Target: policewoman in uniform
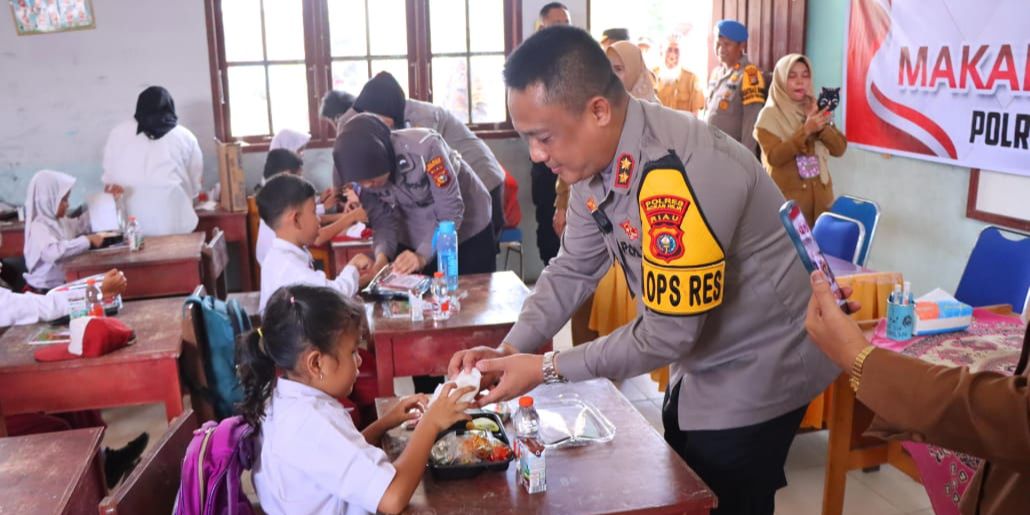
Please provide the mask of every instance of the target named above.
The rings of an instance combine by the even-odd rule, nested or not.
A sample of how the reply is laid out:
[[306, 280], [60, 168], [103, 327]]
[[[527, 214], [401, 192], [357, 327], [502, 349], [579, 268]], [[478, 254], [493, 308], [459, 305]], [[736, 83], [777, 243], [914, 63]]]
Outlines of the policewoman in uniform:
[[731, 20], [721, 20], [715, 27], [717, 37], [716, 52], [721, 64], [713, 70], [708, 85], [708, 95], [705, 111], [705, 121], [720, 129], [732, 138], [740, 142], [755, 155], [758, 155], [758, 144], [753, 135], [754, 126], [758, 116], [766, 101], [766, 87], [765, 78], [761, 70], [749, 61], [744, 51], [748, 37], [747, 28], [739, 22]]
[[504, 228], [504, 222], [502, 202], [503, 196], [504, 171], [489, 147], [470, 130], [467, 125], [445, 108], [431, 103], [406, 98], [404, 91], [394, 77], [389, 72], [380, 72], [366, 83], [354, 103], [353, 108], [354, 114], [364, 112], [380, 115], [391, 129], [416, 128], [430, 129], [438, 133], [450, 148], [456, 151], [485, 186], [491, 196], [493, 213], [492, 218], [496, 238]]
[[402, 273], [421, 272], [430, 273], [436, 270], [433, 236], [439, 221], [449, 220], [456, 224], [459, 242], [459, 274], [495, 272], [495, 242], [491, 225], [491, 199], [483, 184], [456, 152], [450, 149], [439, 134], [429, 129], [407, 129], [392, 131], [375, 115], [362, 114], [349, 119], [337, 139], [333, 151], [335, 188], [356, 182], [361, 204], [365, 209], [374, 232], [373, 245], [377, 270], [392, 260], [396, 270]]
[[[511, 54], [504, 70], [513, 125], [528, 143], [533, 160], [545, 162], [573, 187], [561, 250], [539, 278], [514, 327], [498, 348], [480, 347], [455, 354], [449, 365], [450, 374], [475, 365], [484, 373], [484, 386], [493, 387], [481, 404], [519, 395], [540, 384], [596, 378], [626, 379], [671, 363], [672, 378], [662, 411], [667, 441], [719, 496], [719, 514], [772, 514], [776, 490], [787, 484], [782, 466], [808, 403], [841, 372], [807, 339], [803, 323], [810, 290], [808, 278], [776, 213], [784, 198], [754, 157], [736, 141], [686, 113], [630, 98], [597, 44], [581, 29], [557, 27], [533, 35]], [[631, 292], [638, 300], [638, 318], [607, 336], [560, 353], [529, 354], [553, 337], [616, 259], [621, 263]]]

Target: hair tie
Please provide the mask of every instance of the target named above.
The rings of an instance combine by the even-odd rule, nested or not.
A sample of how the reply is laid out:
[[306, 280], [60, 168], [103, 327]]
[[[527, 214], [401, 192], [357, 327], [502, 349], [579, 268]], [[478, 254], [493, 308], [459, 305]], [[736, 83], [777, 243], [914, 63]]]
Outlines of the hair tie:
[[259, 353], [265, 356], [270, 357], [265, 346], [262, 328], [258, 327], [256, 331], [259, 336], [259, 340], [258, 347]]

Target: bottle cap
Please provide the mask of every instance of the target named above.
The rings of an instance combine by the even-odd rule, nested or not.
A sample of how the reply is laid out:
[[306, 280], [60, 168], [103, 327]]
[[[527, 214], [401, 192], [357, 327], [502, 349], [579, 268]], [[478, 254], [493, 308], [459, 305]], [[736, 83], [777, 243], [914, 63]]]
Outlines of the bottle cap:
[[88, 279], [86, 282], [87, 286], [94, 286], [96, 283], [95, 279]]
[[134, 216], [129, 216], [129, 221], [132, 222], [136, 221], [136, 217]]
[[434, 274], [434, 278], [440, 278], [444, 277], [444, 273], [441, 271], [436, 271]]
[[534, 404], [534, 399], [530, 396], [522, 396], [519, 400], [519, 407], [532, 407]]

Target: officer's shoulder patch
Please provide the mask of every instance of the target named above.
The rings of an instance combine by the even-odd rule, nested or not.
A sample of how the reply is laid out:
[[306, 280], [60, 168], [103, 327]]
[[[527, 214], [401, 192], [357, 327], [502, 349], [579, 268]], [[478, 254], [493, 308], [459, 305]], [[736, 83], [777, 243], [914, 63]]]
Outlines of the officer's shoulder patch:
[[765, 80], [761, 72], [755, 64], [750, 64], [744, 68], [744, 77], [741, 82], [742, 104], [747, 105], [765, 102]]
[[446, 161], [443, 156], [436, 156], [426, 162], [426, 172], [432, 179], [435, 186], [439, 188], [447, 187], [451, 180], [451, 174], [447, 166]]
[[633, 172], [635, 166], [635, 162], [632, 155], [628, 153], [622, 153], [617, 160], [613, 187], [625, 189], [628, 188], [631, 182]]
[[641, 228], [643, 299], [645, 306], [656, 313], [679, 316], [702, 314], [722, 304], [725, 281], [725, 254], [722, 246], [705, 218], [679, 159], [671, 155], [644, 167], [638, 194]]

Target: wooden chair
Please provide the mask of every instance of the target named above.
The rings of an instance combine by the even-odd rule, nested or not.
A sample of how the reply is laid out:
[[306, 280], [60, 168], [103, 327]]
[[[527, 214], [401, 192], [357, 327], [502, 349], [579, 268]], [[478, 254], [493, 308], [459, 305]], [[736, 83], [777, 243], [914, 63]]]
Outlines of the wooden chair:
[[[196, 330], [195, 306], [191, 305], [183, 309], [181, 331], [183, 344], [179, 362], [182, 387], [189, 393], [192, 408], [201, 422], [215, 419], [214, 409], [203, 392], [207, 390], [208, 383], [204, 366], [204, 354], [199, 345]], [[194, 290], [193, 294], [199, 296], [205, 295], [205, 287], [201, 285]]]
[[187, 410], [171, 422], [167, 431], [151, 449], [143, 455], [139, 463], [127, 478], [99, 503], [99, 514], [104, 515], [152, 513], [170, 513], [173, 509], [180, 483], [182, 461], [193, 436], [193, 431], [199, 427], [198, 418], [192, 410]]
[[228, 285], [225, 270], [229, 260], [227, 243], [223, 231], [217, 227], [212, 230], [210, 241], [205, 244], [202, 250], [203, 274], [205, 288], [221, 300], [226, 300], [228, 293]]
[[252, 195], [247, 198], [248, 205], [247, 222], [249, 234], [249, 250], [253, 265], [252, 268], [252, 283], [257, 290], [260, 291], [260, 265], [257, 261], [256, 256], [256, 247], [259, 231], [260, 217], [256, 202], [256, 197]]

